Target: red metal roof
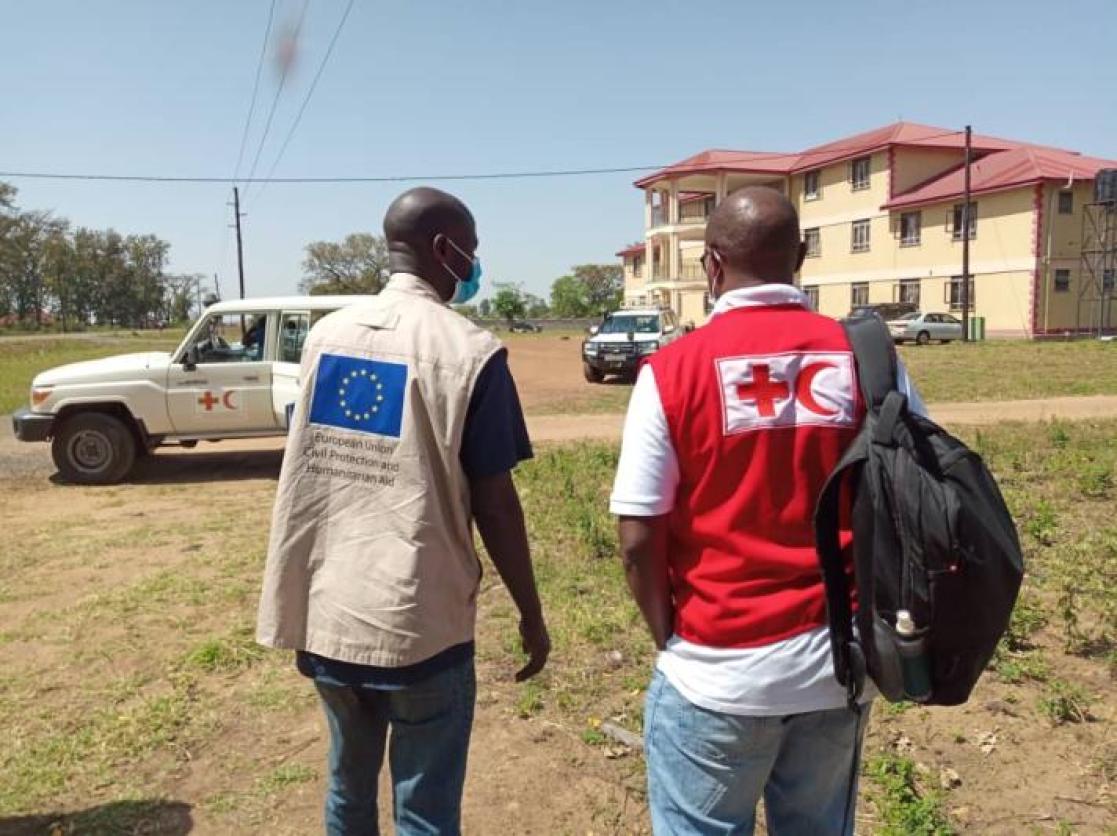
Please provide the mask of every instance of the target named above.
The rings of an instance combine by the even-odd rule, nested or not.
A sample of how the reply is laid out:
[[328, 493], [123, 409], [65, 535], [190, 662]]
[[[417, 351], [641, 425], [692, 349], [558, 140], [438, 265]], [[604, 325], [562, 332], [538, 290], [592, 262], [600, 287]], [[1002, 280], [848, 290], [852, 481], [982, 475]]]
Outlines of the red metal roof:
[[[1045, 147], [1024, 145], [1013, 149], [990, 154], [974, 162], [971, 167], [971, 193], [975, 194], [1006, 190], [1045, 181], [1092, 180], [1100, 168], [1117, 168], [1117, 161], [1088, 157], [1073, 152]], [[964, 185], [964, 170], [959, 166], [895, 197], [883, 206], [888, 209], [942, 202], [962, 196]]]
[[797, 155], [774, 152], [739, 151], [722, 149], [711, 149], [695, 155], [636, 181], [635, 186], [641, 187], [662, 179], [697, 173], [726, 171], [748, 173], [769, 173], [777, 175], [785, 175], [790, 171]]
[[[808, 149], [800, 153], [767, 152], [719, 149], [707, 150], [637, 180], [634, 184], [640, 188], [660, 180], [691, 174], [720, 171], [782, 175], [806, 171], [896, 145], [932, 148], [962, 149], [964, 145], [964, 132], [907, 122], [899, 122]], [[972, 138], [973, 149], [980, 154], [1019, 148], [1022, 143], [976, 134]]]
[[[860, 156], [895, 145], [932, 148], [963, 149], [965, 141], [964, 132], [907, 122], [899, 122], [839, 140], [810, 148], [801, 153], [792, 173], [818, 168], [843, 160]], [[1020, 147], [1023, 143], [975, 134], [972, 137], [972, 147], [979, 153], [1008, 150]]]
[[629, 256], [645, 253], [645, 245], [642, 241], [631, 245], [617, 252], [616, 256], [623, 258]]

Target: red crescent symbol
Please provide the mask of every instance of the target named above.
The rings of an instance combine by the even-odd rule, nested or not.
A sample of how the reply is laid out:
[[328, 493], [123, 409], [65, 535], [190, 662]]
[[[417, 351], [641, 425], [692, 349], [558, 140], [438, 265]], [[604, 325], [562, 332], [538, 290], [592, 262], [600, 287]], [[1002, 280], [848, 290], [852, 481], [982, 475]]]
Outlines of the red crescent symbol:
[[235, 394], [235, 390], [225, 391], [222, 397], [222, 402], [226, 409], [234, 411], [236, 410], [237, 406], [230, 401], [231, 397]]
[[824, 370], [837, 368], [834, 364], [826, 362], [817, 362], [804, 367], [799, 374], [796, 385], [796, 397], [809, 410], [819, 415], [826, 417], [837, 415], [840, 410], [827, 408], [818, 403], [814, 396], [812, 388], [815, 377]]

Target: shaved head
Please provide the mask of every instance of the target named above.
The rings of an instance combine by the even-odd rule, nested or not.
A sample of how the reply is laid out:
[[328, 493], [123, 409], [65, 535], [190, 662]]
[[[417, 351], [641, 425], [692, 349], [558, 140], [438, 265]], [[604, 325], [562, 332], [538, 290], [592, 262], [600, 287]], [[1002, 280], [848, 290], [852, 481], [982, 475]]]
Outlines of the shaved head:
[[751, 186], [735, 191], [726, 197], [713, 212], [706, 228], [706, 242], [708, 249], [713, 250], [724, 272], [726, 282], [731, 285], [761, 282], [792, 283], [802, 258], [803, 248], [801, 242], [798, 216], [793, 204], [780, 192], [769, 187]]
[[453, 195], [431, 187], [418, 187], [403, 193], [392, 202], [385, 215], [383, 226], [389, 253], [389, 268], [391, 273], [402, 272], [411, 273], [424, 279], [435, 288], [445, 300], [453, 296], [455, 277], [467, 278], [471, 267], [470, 259], [478, 246], [474, 217], [464, 203]]
[[452, 195], [434, 188], [420, 187], [405, 192], [395, 199], [389, 207], [384, 219], [384, 231], [389, 247], [395, 242], [408, 244], [413, 247], [428, 246], [437, 234], [472, 229], [474, 222], [473, 216], [463, 202]]

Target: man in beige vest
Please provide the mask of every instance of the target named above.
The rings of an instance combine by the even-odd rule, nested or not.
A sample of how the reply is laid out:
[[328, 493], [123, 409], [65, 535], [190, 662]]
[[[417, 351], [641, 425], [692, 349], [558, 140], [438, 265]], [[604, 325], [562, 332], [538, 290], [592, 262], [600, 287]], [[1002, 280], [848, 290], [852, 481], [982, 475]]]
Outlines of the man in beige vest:
[[258, 640], [266, 646], [295, 650], [299, 671], [313, 679], [326, 712], [331, 738], [325, 818], [328, 834], [378, 833], [377, 780], [387, 742], [393, 787], [395, 828], [399, 834], [459, 833], [460, 807], [475, 696], [473, 645], [476, 597], [482, 570], [473, 546], [472, 521], [521, 614], [520, 631], [529, 660], [516, 679], [530, 678], [545, 665], [550, 646], [533, 575], [523, 515], [509, 471], [532, 454], [518, 397], [500, 341], [448, 308], [447, 302], [464, 303], [476, 293], [480, 275], [474, 219], [459, 199], [424, 187], [401, 195], [390, 207], [384, 221], [392, 276], [380, 295], [326, 317], [311, 330], [302, 358], [300, 398], [294, 409], [278, 488], [258, 620]]

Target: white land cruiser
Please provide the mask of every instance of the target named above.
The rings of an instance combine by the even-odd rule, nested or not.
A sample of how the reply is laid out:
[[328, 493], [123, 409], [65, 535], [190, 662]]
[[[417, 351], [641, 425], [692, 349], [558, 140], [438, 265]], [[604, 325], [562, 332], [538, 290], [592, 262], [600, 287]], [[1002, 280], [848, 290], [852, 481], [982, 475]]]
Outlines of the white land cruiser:
[[114, 483], [127, 476], [137, 456], [167, 443], [193, 447], [198, 441], [284, 435], [297, 394], [299, 367], [303, 344], [312, 325], [328, 313], [369, 297], [353, 296], [304, 296], [218, 302], [206, 310], [173, 353], [155, 352], [123, 355], [57, 367], [36, 375], [31, 388], [31, 405], [12, 415], [16, 438], [25, 441], [51, 441], [54, 462], [66, 480], [88, 484]]
[[608, 373], [634, 379], [640, 361], [680, 336], [681, 332], [673, 311], [669, 309], [649, 308], [627, 308], [605, 314], [603, 324], [590, 328], [590, 336], [584, 341], [582, 350], [584, 375], [586, 380], [592, 383], [601, 383]]

